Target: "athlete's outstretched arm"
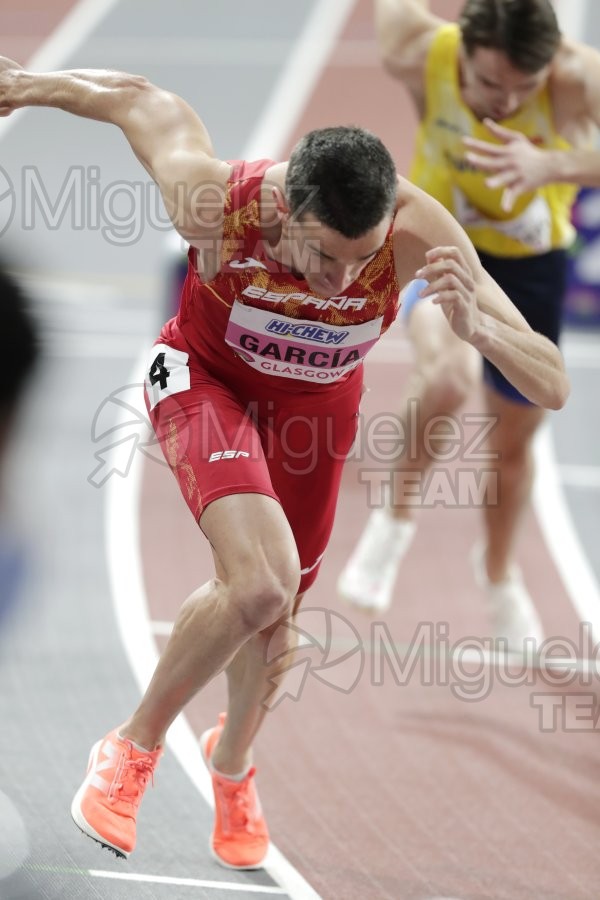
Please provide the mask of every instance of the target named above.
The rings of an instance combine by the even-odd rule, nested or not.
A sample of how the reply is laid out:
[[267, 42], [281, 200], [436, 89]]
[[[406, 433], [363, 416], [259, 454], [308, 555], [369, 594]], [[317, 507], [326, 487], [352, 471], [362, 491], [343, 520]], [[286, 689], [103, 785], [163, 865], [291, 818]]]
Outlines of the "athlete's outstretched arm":
[[390, 74], [403, 81], [412, 94], [418, 106], [422, 105], [425, 80], [424, 70], [428, 49], [435, 31], [445, 21], [430, 13], [428, 0], [375, 0], [374, 6], [375, 18], [375, 29], [382, 63]]
[[203, 122], [185, 101], [179, 97], [152, 84], [141, 76], [107, 70], [74, 70], [45, 73], [30, 73], [11, 60], [0, 56], [0, 115], [7, 115], [16, 109], [28, 106], [54, 107], [79, 116], [113, 124], [121, 128], [133, 151], [160, 188], [168, 212], [177, 228], [190, 241], [217, 224], [220, 215], [213, 194], [200, 215], [198, 210], [199, 186], [207, 184], [217, 187], [226, 181], [229, 166], [214, 158], [211, 141]]
[[549, 339], [533, 331], [509, 298], [483, 268], [468, 236], [443, 206], [415, 187], [407, 184], [403, 191], [405, 199], [396, 216], [394, 236], [396, 266], [399, 282], [403, 284], [415, 277], [424, 279], [430, 284], [421, 294], [440, 306], [454, 332], [481, 352], [530, 401], [544, 408], [558, 409], [564, 405], [569, 393], [569, 383], [561, 353]]

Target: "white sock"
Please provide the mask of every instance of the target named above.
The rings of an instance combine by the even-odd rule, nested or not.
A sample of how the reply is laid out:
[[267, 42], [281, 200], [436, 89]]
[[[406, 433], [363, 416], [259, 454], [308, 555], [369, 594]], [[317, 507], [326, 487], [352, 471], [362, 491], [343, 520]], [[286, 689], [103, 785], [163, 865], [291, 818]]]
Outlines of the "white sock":
[[133, 741], [129, 738], [124, 737], [120, 732], [117, 732], [117, 737], [121, 740], [125, 740], [129, 742], [137, 751], [146, 754], [154, 752], [149, 750]]
[[222, 778], [236, 782], [241, 782], [247, 777], [250, 770], [253, 766], [248, 766], [246, 770], [241, 773], [237, 774], [224, 773], [217, 769], [215, 767], [209, 759], [210, 769], [217, 775]]

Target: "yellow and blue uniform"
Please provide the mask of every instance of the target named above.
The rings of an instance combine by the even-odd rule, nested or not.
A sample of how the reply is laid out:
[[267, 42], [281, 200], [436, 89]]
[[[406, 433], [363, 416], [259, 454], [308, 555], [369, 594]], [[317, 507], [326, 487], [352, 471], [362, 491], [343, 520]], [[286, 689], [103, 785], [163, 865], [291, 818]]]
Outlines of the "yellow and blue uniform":
[[[501, 210], [502, 189], [492, 189], [486, 186], [486, 174], [474, 168], [466, 159], [463, 138], [467, 136], [492, 143], [500, 143], [463, 101], [460, 88], [458, 58], [461, 37], [457, 25], [450, 24], [440, 28], [434, 38], [426, 64], [426, 111], [418, 132], [416, 152], [411, 171], [411, 180], [437, 199], [459, 220], [478, 250], [502, 257], [529, 256], [569, 246], [575, 235], [569, 216], [578, 188], [569, 184], [552, 184], [543, 186], [518, 198], [511, 212]], [[569, 150], [571, 145], [555, 131], [548, 84], [511, 117], [500, 122], [504, 127], [520, 132], [541, 149]]]
[[[571, 210], [577, 191], [577, 186], [563, 183], [545, 185], [518, 198], [510, 213], [501, 209], [502, 189], [491, 189], [486, 184], [487, 174], [476, 169], [467, 161], [463, 139], [467, 136], [493, 143], [499, 143], [462, 99], [459, 77], [460, 30], [456, 24], [448, 24], [439, 28], [433, 40], [426, 63], [425, 82], [425, 112], [419, 128], [410, 179], [438, 200], [455, 216], [470, 237], [485, 267], [522, 312], [533, 329], [558, 342], [562, 304], [566, 285], [566, 250], [574, 239]], [[569, 150], [570, 144], [555, 130], [548, 83], [511, 116], [498, 124], [523, 134], [541, 149]], [[486, 361], [486, 380], [502, 393], [520, 402], [525, 399]]]

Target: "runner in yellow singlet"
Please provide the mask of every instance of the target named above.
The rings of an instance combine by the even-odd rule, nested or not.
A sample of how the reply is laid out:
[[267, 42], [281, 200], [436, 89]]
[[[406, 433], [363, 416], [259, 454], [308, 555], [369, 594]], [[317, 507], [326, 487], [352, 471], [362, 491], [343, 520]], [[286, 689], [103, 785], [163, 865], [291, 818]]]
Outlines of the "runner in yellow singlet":
[[[600, 120], [600, 53], [562, 37], [550, 0], [466, 0], [456, 25], [432, 15], [425, 0], [375, 0], [376, 28], [385, 69], [407, 86], [420, 120], [410, 178], [449, 209], [471, 237], [485, 268], [505, 290], [533, 328], [558, 343], [566, 277], [566, 252], [574, 237], [569, 215], [579, 185], [600, 186], [600, 153], [593, 149]], [[432, 460], [425, 430], [436, 416], [453, 416], [480, 377], [480, 357], [454, 339], [447, 324], [431, 305], [415, 302], [406, 326], [415, 351], [415, 361], [400, 410], [404, 441], [392, 474], [386, 507], [374, 511], [337, 584], [341, 595], [356, 606], [382, 611], [390, 605], [398, 568], [414, 534], [414, 485], [423, 482]], [[542, 623], [514, 560], [518, 528], [529, 499], [533, 473], [531, 444], [544, 413], [514, 389], [494, 366], [484, 361], [486, 414], [497, 423], [489, 435], [487, 449], [492, 461], [488, 484], [499, 484], [499, 499], [486, 493], [485, 538], [472, 552], [475, 575], [489, 600], [490, 635], [506, 639], [508, 649], [523, 651], [525, 638], [543, 639]]]
[[[461, 50], [461, 35], [458, 25], [450, 23], [436, 29], [425, 64], [425, 99], [424, 116], [420, 124], [410, 178], [447, 207], [462, 224], [478, 250], [500, 257], [525, 257], [568, 246], [574, 237], [569, 215], [578, 188], [569, 182], [544, 184], [517, 197], [509, 210], [503, 207], [502, 190], [490, 188], [486, 183], [487, 175], [466, 158], [464, 138], [468, 137], [487, 142], [494, 139], [489, 126], [479, 119], [463, 97], [458, 63]], [[493, 112], [502, 117], [502, 126], [526, 136], [536, 146], [549, 150], [568, 151], [571, 143], [557, 131], [554, 122], [549, 84], [546, 80], [528, 102], [503, 117], [510, 107], [501, 105]]]

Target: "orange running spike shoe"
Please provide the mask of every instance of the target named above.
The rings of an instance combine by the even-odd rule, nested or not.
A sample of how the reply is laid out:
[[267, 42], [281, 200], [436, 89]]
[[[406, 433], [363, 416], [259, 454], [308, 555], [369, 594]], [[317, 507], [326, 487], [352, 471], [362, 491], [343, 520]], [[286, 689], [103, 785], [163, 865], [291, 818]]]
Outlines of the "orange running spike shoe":
[[210, 844], [213, 856], [224, 867], [236, 869], [257, 869], [263, 865], [269, 846], [269, 835], [254, 782], [255, 767], [250, 769], [244, 779], [238, 782], [218, 773], [210, 763], [210, 759], [223, 729], [226, 714], [219, 715], [219, 724], [203, 733], [200, 740], [200, 746], [204, 760], [211, 773], [215, 800], [215, 822]]
[[152, 777], [162, 752], [161, 746], [152, 752], [138, 750], [131, 741], [119, 737], [116, 729], [94, 745], [90, 754], [86, 778], [74, 798], [71, 807], [71, 815], [78, 827], [87, 835], [120, 857], [126, 857], [133, 851], [136, 841], [136, 818], [139, 805], [148, 782]]

